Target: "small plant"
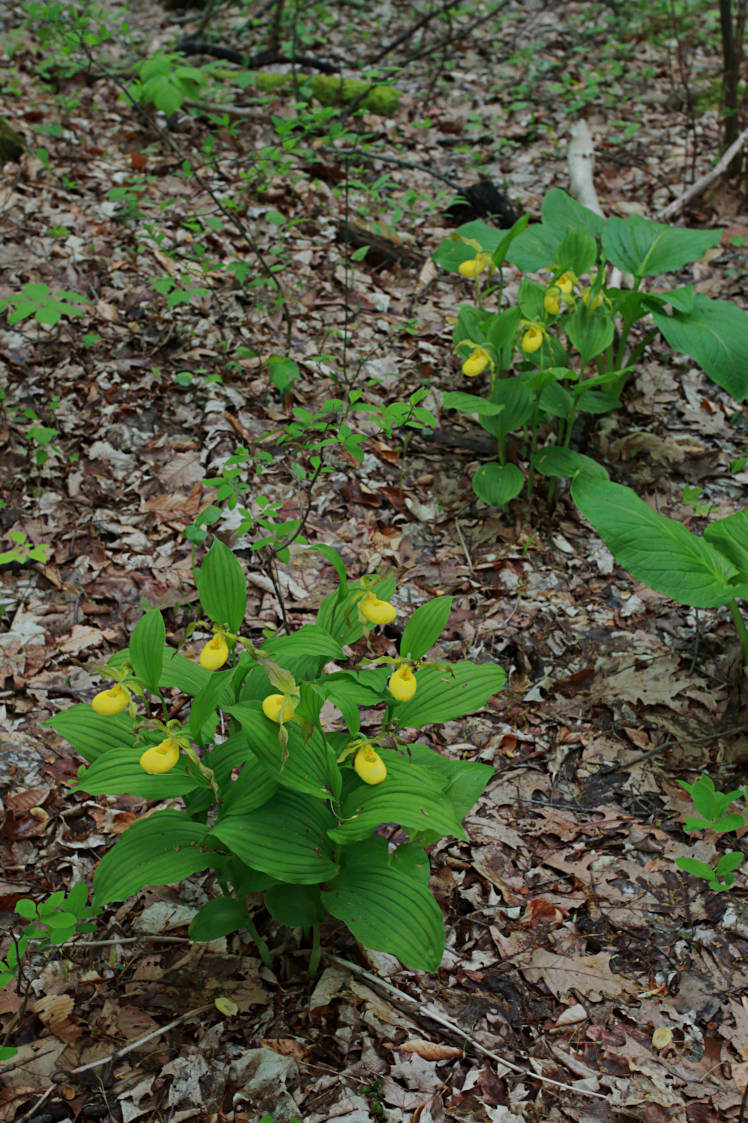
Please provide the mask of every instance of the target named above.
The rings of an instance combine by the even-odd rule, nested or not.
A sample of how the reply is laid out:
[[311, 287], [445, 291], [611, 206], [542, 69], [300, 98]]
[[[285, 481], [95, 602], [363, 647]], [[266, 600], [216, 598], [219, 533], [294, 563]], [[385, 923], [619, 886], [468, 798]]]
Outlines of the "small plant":
[[[700, 816], [685, 819], [685, 827], [687, 831], [708, 830], [723, 833], [741, 830], [748, 825], [748, 787], [726, 793], [716, 791], [713, 782], [709, 776], [705, 774], [692, 784], [682, 781], [677, 781], [689, 794]], [[678, 857], [675, 861], [678, 867], [694, 876], [706, 880], [712, 891], [721, 892], [731, 889], [735, 879], [735, 872], [743, 862], [744, 854], [740, 851], [731, 851], [721, 856], [713, 867], [695, 859]], [[731, 805], [740, 798], [746, 803], [745, 811], [729, 812]]]
[[128, 92], [134, 101], [144, 105], [153, 104], [157, 109], [169, 115], [178, 111], [187, 99], [196, 100], [207, 79], [206, 71], [210, 68], [193, 67], [185, 64], [183, 56], [171, 53], [158, 53], [142, 61], [137, 68], [137, 80], [129, 87]]
[[[245, 574], [231, 551], [216, 538], [197, 574], [198, 593], [213, 634], [197, 660], [165, 645], [165, 625], [159, 610], [150, 610], [136, 625], [128, 648], [100, 669], [114, 685], [98, 693], [92, 706], [80, 703], [50, 721], [88, 763], [81, 771], [78, 788], [92, 794], [129, 794], [159, 801], [182, 797], [185, 809], [158, 810], [134, 823], [101, 861], [94, 875], [94, 904], [99, 907], [137, 892], [145, 885], [174, 883], [199, 871], [214, 870], [220, 893], [198, 912], [189, 929], [193, 940], [212, 940], [243, 928], [251, 934], [265, 963], [271, 958], [247, 904], [247, 894], [263, 893], [266, 910], [279, 923], [312, 931], [311, 971], [316, 971], [320, 953], [320, 927], [326, 913], [340, 920], [366, 946], [395, 954], [408, 966], [434, 972], [442, 957], [444, 934], [440, 911], [428, 888], [429, 864], [426, 847], [446, 834], [466, 838], [461, 822], [487, 784], [492, 769], [482, 763], [446, 759], [426, 744], [403, 739], [400, 731], [456, 718], [478, 710], [504, 683], [505, 673], [494, 664], [442, 663], [426, 657], [448, 621], [452, 597], [438, 597], [414, 611], [403, 630], [397, 655], [367, 655], [347, 667], [344, 649], [398, 613], [390, 601], [395, 581], [371, 576], [348, 582], [340, 557], [329, 547], [316, 546], [339, 575], [340, 586], [323, 601], [314, 624], [268, 639], [260, 648], [240, 633], [246, 605]], [[379, 729], [362, 734], [360, 707], [381, 707]], [[397, 822], [410, 840], [391, 847], [379, 828]], [[320, 718], [325, 701], [341, 715], [334, 730]], [[180, 721], [173, 718], [175, 689], [190, 712]], [[332, 660], [343, 670], [324, 671]]]
[[581, 474], [573, 480], [571, 491], [574, 501], [616, 559], [634, 578], [679, 603], [699, 608], [728, 606], [742, 647], [744, 665], [748, 668], [748, 631], [737, 601], [748, 599], [748, 507], [730, 516], [708, 523], [701, 538], [676, 521], [656, 512], [627, 487]]
[[15, 564], [23, 565], [31, 560], [45, 564], [52, 549], [49, 544], [42, 544], [35, 546], [28, 540], [25, 533], [18, 531], [10, 531], [10, 539], [14, 544], [11, 549], [0, 553], [0, 565]]
[[27, 283], [21, 292], [0, 300], [0, 312], [8, 311], [8, 325], [12, 326], [26, 319], [32, 318], [41, 325], [56, 326], [63, 316], [82, 316], [85, 310], [78, 305], [91, 303], [87, 297], [71, 292], [64, 291], [53, 294], [47, 285], [42, 283]]
[[[531, 484], [535, 473], [551, 477], [572, 477], [578, 470], [607, 479], [606, 469], [571, 446], [575, 423], [581, 413], [602, 414], [618, 407], [624, 386], [646, 346], [659, 331], [673, 348], [693, 357], [710, 378], [739, 401], [748, 396], [748, 313], [731, 304], [696, 293], [691, 285], [652, 293], [641, 288], [644, 279], [680, 269], [719, 243], [720, 231], [693, 231], [666, 226], [637, 217], [604, 219], [554, 188], [544, 198], [541, 223], [530, 227], [526, 215], [506, 233], [478, 221], [466, 224], [440, 246], [434, 257], [441, 266], [473, 281], [476, 303], [460, 305], [453, 340], [466, 378], [489, 377], [486, 395], [455, 392], [445, 394], [444, 406], [477, 416], [479, 423], [497, 439], [498, 463], [482, 465], [472, 484], [478, 497], [498, 507], [512, 500], [524, 487], [524, 473], [506, 457], [509, 433], [521, 431]], [[526, 274], [546, 274], [543, 282], [525, 274], [520, 285], [516, 305], [502, 308], [503, 264], [507, 260]], [[611, 286], [607, 276], [610, 265], [633, 277], [631, 290]], [[634, 325], [649, 318], [654, 324], [636, 343], [631, 342]], [[549, 426], [555, 439], [538, 448], [540, 426]], [[494, 298], [499, 310], [494, 312], [486, 305]]]
[[[23, 984], [27, 957], [30, 949], [39, 952], [64, 943], [76, 935], [92, 931], [95, 926], [92, 920], [97, 911], [88, 905], [88, 891], [84, 883], [76, 883], [66, 895], [64, 891], [58, 891], [39, 904], [28, 898], [22, 898], [15, 904], [14, 913], [28, 921], [19, 937], [12, 934], [12, 943], [8, 950], [4, 961], [0, 959], [0, 988], [5, 986], [15, 978], [19, 986]], [[0, 1060], [10, 1059], [18, 1050], [4, 1043], [0, 1048]]]

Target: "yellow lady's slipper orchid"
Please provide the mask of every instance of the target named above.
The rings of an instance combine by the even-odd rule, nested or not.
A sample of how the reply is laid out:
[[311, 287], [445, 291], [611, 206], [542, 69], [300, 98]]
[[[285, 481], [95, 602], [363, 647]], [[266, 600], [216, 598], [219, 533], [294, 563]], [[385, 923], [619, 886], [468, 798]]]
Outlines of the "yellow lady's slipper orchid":
[[558, 285], [552, 285], [546, 292], [544, 298], [544, 310], [550, 315], [554, 316], [558, 314], [560, 310], [560, 300], [562, 292]]
[[225, 664], [229, 655], [229, 649], [225, 637], [220, 632], [215, 634], [211, 640], [203, 647], [200, 653], [199, 660], [201, 667], [210, 671], [217, 670]]
[[475, 257], [461, 263], [458, 267], [458, 271], [463, 277], [470, 278], [474, 278], [487, 269], [491, 272], [493, 263], [491, 255], [484, 252], [479, 252]]
[[568, 271], [556, 280], [555, 284], [565, 296], [571, 295], [576, 279], [575, 275], [572, 272]]
[[603, 302], [603, 296], [601, 292], [597, 292], [593, 297], [590, 289], [587, 289], [582, 292], [582, 299], [584, 304], [592, 311], [597, 310]]
[[122, 684], [117, 683], [111, 687], [96, 694], [91, 703], [94, 712], [103, 716], [113, 716], [126, 709], [130, 700], [130, 693]]
[[397, 614], [397, 609], [387, 601], [377, 598], [375, 594], [370, 592], [363, 597], [360, 603], [360, 608], [363, 615], [370, 623], [377, 625], [385, 625], [392, 622], [395, 618]]
[[468, 377], [474, 377], [482, 373], [491, 362], [491, 357], [488, 351], [484, 348], [480, 346], [476, 346], [462, 365], [462, 372]]
[[410, 700], [416, 692], [417, 686], [416, 676], [408, 665], [401, 665], [391, 676], [388, 683], [388, 688], [390, 692], [396, 700], [406, 702]]
[[289, 721], [293, 718], [298, 702], [293, 700], [289, 695], [275, 693], [265, 697], [262, 703], [262, 708], [263, 712], [268, 719], [279, 724]]
[[180, 755], [180, 750], [179, 746], [174, 738], [167, 738], [160, 743], [145, 750], [140, 758], [140, 765], [144, 771], [152, 775], [158, 775], [170, 771], [178, 762]]
[[386, 778], [387, 772], [386, 766], [370, 742], [365, 742], [358, 750], [354, 759], [354, 769], [360, 778], [369, 785], [375, 785], [381, 783]]
[[535, 352], [543, 345], [544, 335], [542, 328], [537, 325], [530, 325], [527, 329], [522, 337], [520, 345], [522, 351], [526, 354], [531, 354]]

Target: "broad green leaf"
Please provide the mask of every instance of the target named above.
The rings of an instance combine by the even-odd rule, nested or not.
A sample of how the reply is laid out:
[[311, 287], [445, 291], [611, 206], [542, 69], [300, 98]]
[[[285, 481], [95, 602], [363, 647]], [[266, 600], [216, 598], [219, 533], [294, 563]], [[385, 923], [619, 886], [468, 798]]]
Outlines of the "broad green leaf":
[[712, 522], [704, 529], [704, 537], [734, 564], [741, 574], [748, 580], [748, 506], [735, 514]]
[[400, 655], [405, 658], [417, 659], [424, 655], [439, 637], [446, 626], [454, 597], [448, 596], [440, 596], [431, 600], [417, 609], [411, 616], [403, 632], [400, 644]]
[[335, 639], [322, 626], [306, 624], [289, 635], [275, 636], [265, 642], [260, 652], [277, 660], [308, 655], [325, 659], [325, 661], [342, 658], [343, 652], [340, 643]]
[[580, 510], [603, 540], [615, 558], [637, 580], [678, 602], [696, 607], [714, 607], [727, 604], [734, 596], [748, 596], [748, 584], [737, 588], [730, 585], [730, 578], [736, 573], [733, 565], [708, 542], [692, 533], [681, 524], [654, 511], [629, 488], [580, 474], [572, 483], [572, 497]]
[[295, 885], [281, 884], [268, 889], [265, 894], [264, 903], [268, 911], [275, 920], [289, 927], [309, 927], [320, 924], [326, 913], [321, 902], [319, 888], [315, 885]]
[[141, 617], [134, 629], [129, 642], [129, 656], [136, 677], [149, 692], [156, 692], [161, 678], [164, 659], [165, 641], [165, 626], [160, 609], [152, 609]]
[[712, 881], [715, 877], [714, 871], [709, 866], [702, 862], [695, 859], [685, 858], [676, 858], [675, 863], [679, 868], [697, 877]]
[[404, 965], [417, 970], [436, 971], [441, 961], [444, 947], [444, 933], [442, 917], [434, 898], [421, 880], [411, 876], [390, 862], [386, 840], [378, 835], [357, 845], [346, 847], [343, 853], [344, 864], [339, 875], [322, 895], [322, 903], [330, 914], [344, 922], [352, 933], [364, 946], [397, 956]]
[[568, 229], [557, 250], [556, 268], [573, 272], [576, 276], [580, 276], [591, 271], [597, 262], [598, 248], [596, 239], [585, 226], [576, 226]]
[[237, 779], [224, 784], [221, 815], [236, 814], [244, 814], [254, 810], [266, 803], [276, 792], [279, 785], [269, 772], [260, 766], [251, 750], [246, 750], [247, 759]]
[[133, 823], [101, 861], [94, 874], [94, 904], [97, 908], [113, 901], [119, 901], [134, 894], [147, 885], [169, 884], [180, 881], [194, 873], [212, 867], [219, 855], [200, 848], [208, 831], [206, 825], [190, 820], [183, 812], [168, 810], [156, 812], [145, 819], [140, 819]]
[[562, 190], [558, 188], [553, 188], [546, 193], [543, 200], [541, 212], [543, 224], [549, 227], [562, 231], [581, 226], [585, 228], [595, 237], [601, 234], [606, 222], [605, 218], [579, 203]]
[[584, 472], [591, 476], [608, 480], [608, 474], [605, 468], [595, 460], [574, 450], [557, 446], [548, 446], [539, 451], [533, 459], [535, 469], [544, 476], [560, 478], [571, 478], [578, 472]]
[[503, 506], [514, 498], [521, 492], [524, 485], [524, 476], [520, 469], [512, 463], [502, 465], [491, 463], [482, 466], [473, 474], [472, 483], [473, 489], [477, 497], [490, 505], [499, 507]]
[[602, 247], [610, 262], [622, 270], [638, 277], [658, 275], [680, 269], [688, 263], [700, 259], [708, 249], [720, 244], [721, 230], [689, 230], [654, 222], [634, 214], [625, 219], [617, 218], [608, 219], [602, 233]]
[[324, 544], [313, 544], [309, 548], [320, 553], [333, 568], [337, 575], [341, 586], [344, 590], [347, 583], [345, 564], [339, 553], [333, 548]]
[[191, 705], [189, 721], [187, 726], [190, 736], [200, 744], [204, 744], [207, 739], [201, 739], [201, 731], [208, 718], [212, 716], [222, 700], [233, 700], [233, 693], [229, 688], [229, 681], [234, 673], [233, 667], [217, 671], [209, 672], [211, 677], [203, 688], [195, 697]]
[[523, 277], [518, 290], [517, 301], [522, 317], [531, 321], [539, 320], [544, 318], [544, 301], [547, 290], [547, 285], [537, 282], [528, 277]]
[[433, 830], [440, 835], [450, 835], [464, 839], [466, 835], [449, 802], [442, 793], [439, 779], [415, 761], [409, 761], [393, 750], [379, 749], [380, 755], [387, 767], [387, 775], [382, 783], [372, 786], [361, 783], [345, 798], [342, 809], [342, 823], [327, 833], [334, 841], [345, 844], [361, 840], [371, 835], [382, 822], [397, 823], [410, 833]]
[[91, 706], [86, 704], [76, 704], [54, 716], [45, 724], [50, 726], [71, 744], [74, 750], [90, 764], [110, 750], [119, 747], [131, 748], [135, 742], [135, 735], [132, 726], [132, 720], [127, 712], [111, 716], [103, 716], [95, 713]]
[[534, 407], [534, 396], [528, 385], [516, 378], [505, 378], [496, 381], [491, 390], [491, 400], [503, 407], [500, 414], [482, 421], [482, 426], [495, 435], [500, 447], [504, 447], [508, 434], [526, 423], [532, 415]]
[[163, 688], [175, 688], [194, 697], [210, 682], [213, 672], [207, 670], [200, 666], [197, 657], [191, 659], [170, 648], [165, 647], [163, 665], [159, 686]]
[[503, 406], [476, 395], [455, 391], [449, 391], [444, 394], [443, 401], [443, 408], [454, 409], [462, 413], [482, 415], [494, 415], [500, 413]]
[[504, 670], [495, 664], [455, 663], [446, 668], [426, 666], [417, 672], [417, 692], [409, 702], [395, 704], [394, 713], [400, 727], [417, 727], [423, 724], [442, 722], [477, 711], [497, 692], [503, 687], [506, 677]]
[[146, 746], [142, 745], [136, 749], [129, 747], [116, 747], [99, 756], [84, 772], [74, 790], [96, 795], [104, 794], [113, 795], [125, 794], [150, 799], [160, 800], [183, 795], [201, 786], [200, 780], [187, 773], [183, 756], [170, 772], [160, 775], [150, 775], [140, 767], [139, 760]]
[[221, 819], [208, 837], [221, 842], [248, 865], [281, 881], [299, 884], [314, 884], [334, 878], [338, 869], [333, 856], [333, 846], [326, 832], [335, 825], [335, 819], [327, 806], [318, 799], [297, 791], [279, 789], [275, 796], [260, 808], [247, 814], [231, 815]]
[[219, 538], [214, 538], [213, 544], [197, 574], [197, 586], [202, 606], [209, 618], [218, 625], [227, 626], [230, 631], [237, 632], [240, 628], [243, 621], [246, 607], [246, 584], [242, 567], [230, 549]]
[[283, 787], [324, 799], [339, 794], [340, 774], [334, 756], [320, 731], [316, 729], [306, 742], [297, 724], [293, 721], [285, 725], [289, 743], [284, 748], [279, 739], [279, 726], [264, 716], [258, 703], [239, 703], [227, 708], [227, 712], [238, 721], [247, 734], [253, 751], [270, 776]]
[[523, 272], [537, 272], [552, 268], [556, 262], [558, 248], [564, 236], [563, 230], [542, 223], [528, 226], [513, 242], [506, 253], [506, 259]]
[[602, 313], [602, 308], [592, 311], [580, 301], [565, 323], [565, 329], [568, 339], [580, 354], [580, 369], [584, 369], [590, 361], [606, 350], [613, 340], [615, 329], [612, 318]]
[[[341, 595], [341, 590], [331, 593], [323, 600], [317, 615], [317, 624], [343, 645], [354, 643], [361, 637], [363, 629], [358, 617], [357, 606], [361, 599], [363, 591], [359, 586], [346, 594]], [[395, 590], [395, 581], [389, 577], [373, 583], [371, 589], [379, 599], [389, 600]]]
[[227, 896], [222, 896], [210, 900], [201, 908], [191, 921], [189, 928], [189, 938], [198, 941], [211, 941], [230, 934], [245, 925], [249, 917], [246, 907], [233, 897]]
[[[521, 321], [521, 312], [516, 304], [494, 315], [486, 323], [486, 339], [495, 352], [499, 359], [499, 365], [502, 370], [507, 369], [511, 364]], [[501, 405], [501, 399], [492, 398], [491, 400], [498, 400]]]
[[711, 379], [739, 402], [748, 397], [748, 313], [730, 302], [715, 300], [698, 293], [694, 299], [693, 311], [688, 315], [668, 315], [661, 311], [652, 313], [653, 320], [671, 347], [693, 358]]
[[471, 305], [463, 305], [459, 307], [457, 318], [453, 332], [453, 342], [456, 346], [464, 340], [468, 340], [475, 344], [484, 344], [487, 338], [486, 332], [492, 317], [484, 310]]
[[501, 267], [506, 259], [506, 255], [509, 247], [519, 234], [528, 226], [530, 218], [529, 213], [521, 216], [513, 226], [506, 232], [496, 248], [492, 253], [493, 260], [497, 267]]
[[695, 294], [693, 286], [689, 285], [676, 289], [653, 293], [639, 293], [643, 308], [649, 311], [658, 311], [665, 306], [669, 305], [676, 311], [681, 313], [690, 314], [694, 308]]

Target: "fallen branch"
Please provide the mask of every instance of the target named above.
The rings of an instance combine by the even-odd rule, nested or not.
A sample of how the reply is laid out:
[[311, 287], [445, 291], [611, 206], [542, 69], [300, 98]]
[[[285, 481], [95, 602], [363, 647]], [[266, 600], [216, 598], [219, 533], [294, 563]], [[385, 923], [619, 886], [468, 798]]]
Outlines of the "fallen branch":
[[748, 128], [746, 128], [730, 146], [725, 152], [716, 165], [707, 173], [701, 177], [684, 192], [657, 214], [659, 220], [667, 221], [676, 214], [687, 204], [699, 195], [724, 173], [735, 157], [748, 140]]
[[[571, 138], [568, 151], [568, 164], [570, 184], [569, 194], [578, 202], [600, 216], [605, 217], [594, 186], [593, 175], [595, 154], [591, 135], [588, 125], [583, 119], [572, 124], [570, 131]], [[607, 284], [616, 288], [633, 288], [633, 277], [613, 267]]]

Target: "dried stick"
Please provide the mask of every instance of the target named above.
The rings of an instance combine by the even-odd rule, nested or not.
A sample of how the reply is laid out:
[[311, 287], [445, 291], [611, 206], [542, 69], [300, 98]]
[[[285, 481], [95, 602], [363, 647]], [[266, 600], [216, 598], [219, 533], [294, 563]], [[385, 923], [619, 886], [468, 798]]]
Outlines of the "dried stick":
[[748, 128], [746, 128], [726, 151], [715, 166], [707, 173], [701, 177], [684, 192], [658, 213], [657, 218], [661, 220], [668, 220], [680, 211], [685, 205], [698, 196], [726, 171], [732, 161], [748, 140]]

